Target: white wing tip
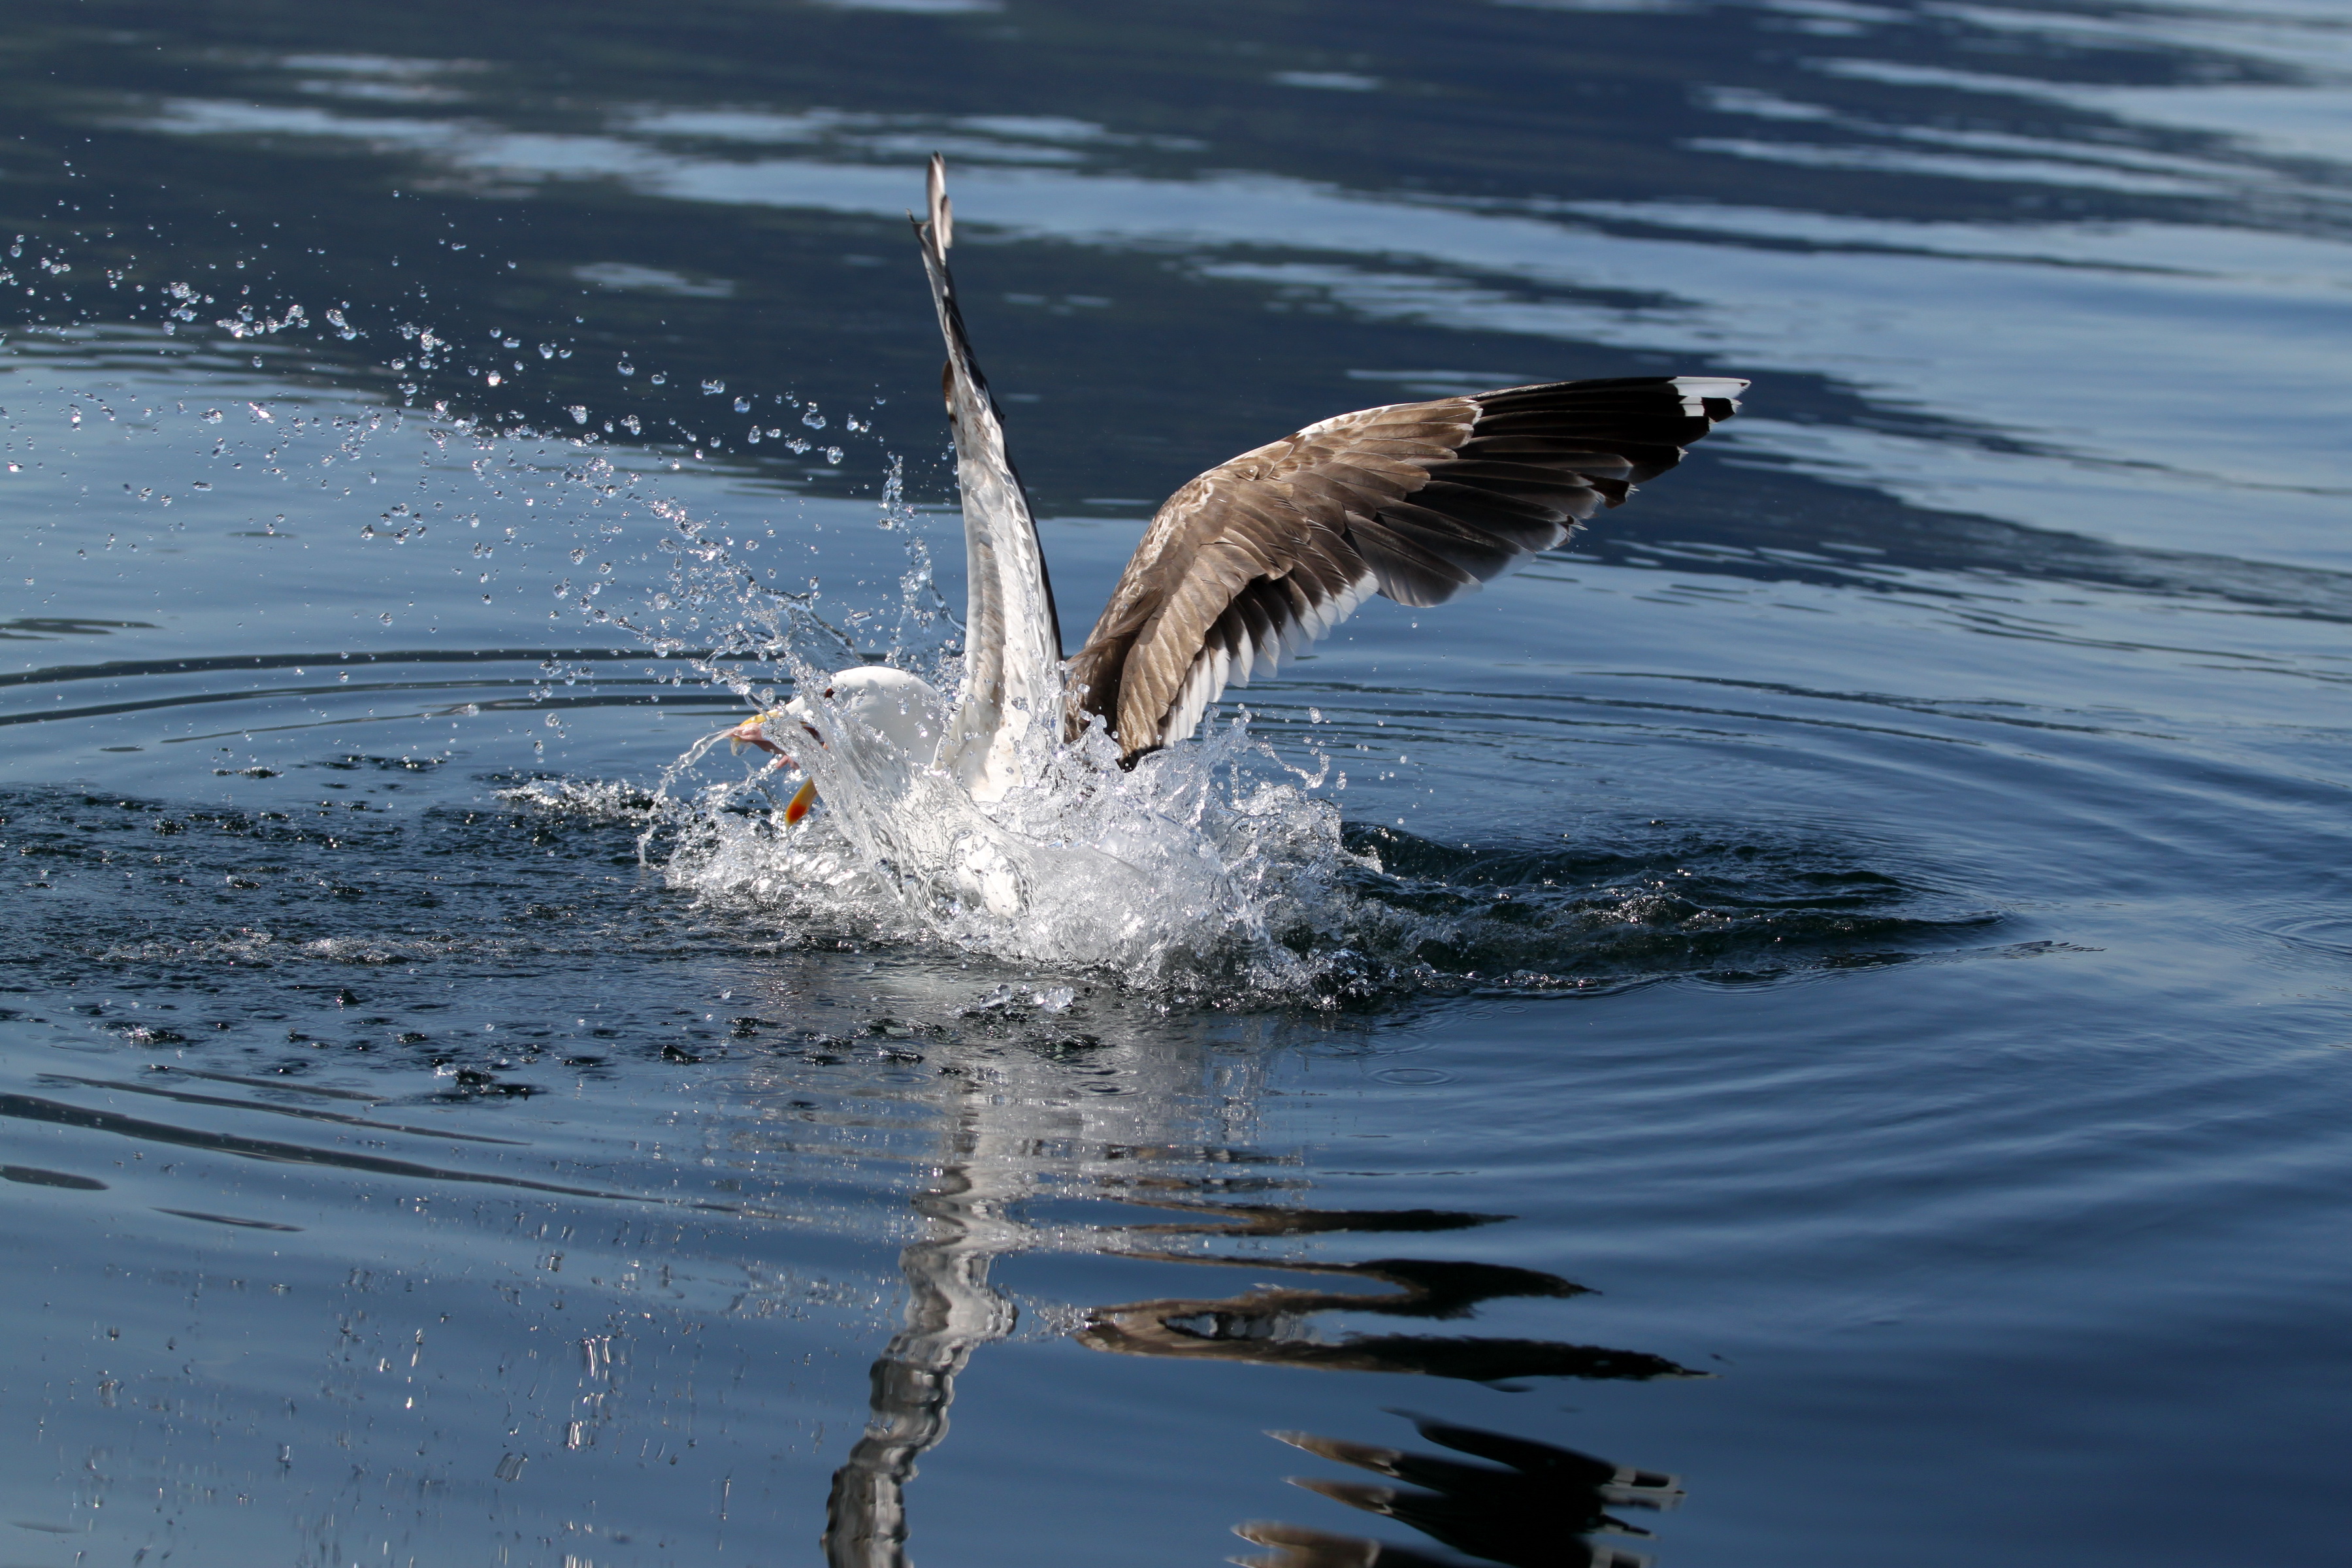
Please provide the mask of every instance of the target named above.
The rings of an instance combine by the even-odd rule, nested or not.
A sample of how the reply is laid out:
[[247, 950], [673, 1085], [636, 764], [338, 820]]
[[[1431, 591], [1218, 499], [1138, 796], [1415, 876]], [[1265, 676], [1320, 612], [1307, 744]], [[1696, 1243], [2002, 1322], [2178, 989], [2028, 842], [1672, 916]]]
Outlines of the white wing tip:
[[1705, 416], [1704, 400], [1712, 398], [1729, 402], [1735, 413], [1738, 408], [1738, 395], [1751, 384], [1748, 380], [1740, 378], [1692, 376], [1671, 377], [1671, 383], [1681, 395], [1685, 413], [1692, 416]]
[[951, 206], [945, 191], [944, 159], [942, 153], [935, 153], [930, 155], [927, 170], [927, 204], [929, 225], [939, 250], [943, 256], [950, 246], [952, 223]]

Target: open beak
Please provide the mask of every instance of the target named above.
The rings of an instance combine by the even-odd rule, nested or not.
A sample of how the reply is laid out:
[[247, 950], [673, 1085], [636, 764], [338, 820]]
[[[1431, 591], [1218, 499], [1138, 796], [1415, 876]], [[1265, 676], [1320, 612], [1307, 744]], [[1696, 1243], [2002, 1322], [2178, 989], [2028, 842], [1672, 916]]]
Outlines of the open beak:
[[[772, 754], [777, 760], [769, 765], [771, 770], [793, 765], [791, 757], [765, 733], [764, 724], [777, 714], [760, 714], [749, 719], [722, 733], [731, 745], [749, 744]], [[795, 825], [806, 816], [816, 799], [816, 784], [812, 778], [803, 782], [784, 807], [783, 815], [786, 825]], [[811, 736], [815, 739], [815, 731], [808, 730]]]
[[781, 760], [776, 765], [790, 765], [790, 756], [765, 734], [764, 726], [771, 715], [762, 714], [753, 716], [724, 732], [724, 737], [731, 745], [749, 744], [772, 754]]

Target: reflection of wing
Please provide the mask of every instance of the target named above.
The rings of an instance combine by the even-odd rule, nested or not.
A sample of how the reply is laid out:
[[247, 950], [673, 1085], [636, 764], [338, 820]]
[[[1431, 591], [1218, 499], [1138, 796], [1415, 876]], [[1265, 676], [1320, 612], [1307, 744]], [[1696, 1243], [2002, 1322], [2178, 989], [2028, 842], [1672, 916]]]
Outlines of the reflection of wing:
[[[1505, 1216], [1430, 1209], [1351, 1211], [1203, 1200], [1184, 1194], [1223, 1192], [1245, 1150], [1199, 1131], [1202, 1063], [1153, 1035], [1124, 1047], [1090, 1038], [1080, 1074], [1047, 1049], [1066, 1043], [1066, 1026], [1025, 1038], [991, 1017], [971, 1047], [945, 1039], [925, 1048], [942, 1070], [935, 1088], [913, 1091], [945, 1121], [940, 1145], [924, 1144], [925, 1178], [912, 1199], [926, 1233], [901, 1255], [908, 1295], [904, 1323], [871, 1370], [871, 1419], [834, 1479], [823, 1549], [829, 1568], [905, 1568], [908, 1559], [907, 1486], [919, 1459], [944, 1438], [957, 1379], [976, 1350], [1013, 1331], [1013, 1306], [989, 1279], [993, 1259], [1034, 1247], [1068, 1245], [1069, 1229], [1039, 1234], [1021, 1219], [1023, 1204], [1041, 1192], [1095, 1186], [1122, 1206], [1159, 1208], [1163, 1219], [1090, 1230], [1105, 1257], [1332, 1277], [1333, 1289], [1254, 1289], [1233, 1299], [1171, 1300], [1096, 1310], [1077, 1337], [1090, 1347], [1118, 1352], [1493, 1380], [1534, 1375], [1640, 1379], [1690, 1374], [1662, 1356], [1539, 1341], [1413, 1334], [1316, 1336], [1308, 1320], [1323, 1312], [1433, 1321], [1461, 1319], [1489, 1299], [1581, 1296], [1583, 1289], [1549, 1273], [1470, 1260], [1398, 1258], [1346, 1264], [1158, 1250], [1177, 1237], [1307, 1237], [1343, 1233], [1417, 1235], [1475, 1228]], [[1356, 1555], [1293, 1554], [1268, 1560], [1286, 1568], [1362, 1568], [1370, 1543], [1271, 1525], [1295, 1542], [1326, 1541]], [[1425, 1426], [1424, 1435], [1453, 1448], [1521, 1468], [1523, 1456], [1448, 1436]], [[1381, 1472], [1442, 1491], [1441, 1458]], [[1142, 1092], [1099, 1097], [1097, 1072], [1122, 1053], [1122, 1078]], [[1441, 1562], [1382, 1548], [1382, 1564], [1408, 1568]], [[1301, 1438], [1315, 1452], [1357, 1463], [1356, 1450]]]
[[[1285, 1262], [1284, 1270], [1377, 1280], [1398, 1288], [1387, 1295], [1368, 1295], [1359, 1291], [1261, 1288], [1224, 1299], [1166, 1299], [1095, 1309], [1076, 1337], [1089, 1348], [1118, 1353], [1192, 1359], [1267, 1363], [1340, 1371], [1414, 1373], [1484, 1382], [1538, 1376], [1624, 1380], [1696, 1375], [1666, 1358], [1644, 1352], [1533, 1340], [1412, 1334], [1349, 1335], [1334, 1340], [1307, 1332], [1307, 1318], [1329, 1311], [1431, 1319], [1462, 1316], [1481, 1301], [1511, 1297], [1569, 1297], [1586, 1293], [1585, 1288], [1538, 1271], [1476, 1262], [1395, 1258], [1352, 1264]], [[1266, 1269], [1266, 1258], [1229, 1258], [1177, 1253], [1131, 1252], [1126, 1256], [1165, 1261]]]
[[[1244, 1568], [1464, 1568], [1456, 1560], [1436, 1556], [1387, 1542], [1340, 1535], [1284, 1523], [1255, 1521], [1235, 1527], [1234, 1533], [1254, 1543], [1276, 1549], [1265, 1556], [1232, 1559]], [[1591, 1561], [1591, 1568], [1621, 1568], [1617, 1563], [1597, 1556]], [[1638, 1557], [1622, 1568], [1638, 1568]]]
[[1023, 710], [1047, 721], [1059, 711], [1061, 641], [1048, 576], [1025, 492], [1009, 460], [1000, 416], [971, 352], [946, 259], [952, 235], [952, 215], [944, 189], [943, 161], [934, 153], [928, 171], [929, 219], [917, 226], [921, 252], [948, 352], [943, 387], [954, 432], [969, 573], [964, 680], [939, 757], [966, 786], [983, 795], [1002, 793], [1010, 763], [1009, 746]]
[[1155, 1034], [1124, 1048], [1090, 1040], [1089, 1064], [1123, 1058], [1121, 1079], [1138, 1092], [1098, 1097], [1095, 1070], [1075, 1076], [1055, 1054], [1068, 1041], [1066, 1028], [1003, 1027], [1006, 1015], [982, 1007], [959, 1014], [960, 1026], [980, 1037], [969, 1049], [944, 1040], [928, 1046], [942, 1070], [933, 1088], [913, 1091], [945, 1122], [940, 1146], [923, 1150], [924, 1181], [911, 1200], [925, 1232], [900, 1258], [908, 1295], [903, 1325], [871, 1368], [871, 1407], [867, 1426], [834, 1479], [823, 1545], [828, 1568], [906, 1568], [908, 1534], [907, 1488], [919, 1458], [946, 1437], [956, 1379], [978, 1348], [1006, 1337], [1015, 1324], [1014, 1306], [989, 1279], [993, 1259], [1039, 1243], [1016, 1210], [1044, 1179], [1132, 1177], [1137, 1152], [1193, 1143], [1199, 1060]]
[[1326, 420], [1202, 473], [1162, 505], [1071, 670], [1082, 712], [1102, 716], [1128, 758], [1189, 736], [1226, 683], [1274, 667], [1278, 656], [1318, 638], [1374, 592], [1415, 607], [1439, 604], [1560, 542], [1573, 526], [1678, 462], [1685, 446], [1733, 414], [1745, 380], [1653, 377], [1549, 384], [1363, 410]]
[[[1649, 1534], [1606, 1512], [1611, 1506], [1662, 1510], [1676, 1507], [1685, 1496], [1676, 1477], [1624, 1467], [1540, 1442], [1423, 1418], [1413, 1418], [1423, 1438], [1493, 1463], [1482, 1464], [1297, 1433], [1269, 1434], [1310, 1453], [1407, 1483], [1399, 1487], [1294, 1477], [1294, 1484], [1345, 1505], [1392, 1518], [1478, 1559], [1526, 1568], [1549, 1568], [1578, 1561], [1568, 1542], [1599, 1532]], [[1385, 1545], [1286, 1524], [1253, 1523], [1236, 1530], [1244, 1538], [1277, 1551], [1253, 1562], [1253, 1568], [1362, 1568], [1366, 1563], [1430, 1565], [1438, 1561]], [[1577, 1542], [1591, 1568], [1633, 1568], [1646, 1559], [1587, 1540]]]
[[[1475, 1261], [1388, 1258], [1351, 1265], [1299, 1260], [1281, 1263], [1284, 1271], [1381, 1281], [1394, 1288], [1388, 1293], [1264, 1287], [1223, 1299], [1166, 1299], [1095, 1309], [1076, 1337], [1090, 1348], [1117, 1353], [1283, 1363], [1335, 1370], [1409, 1373], [1486, 1382], [1529, 1375], [1624, 1380], [1698, 1375], [1664, 1358], [1643, 1352], [1538, 1341], [1433, 1335], [1352, 1335], [1336, 1340], [1306, 1331], [1307, 1318], [1329, 1311], [1445, 1321], [1468, 1315], [1483, 1301], [1510, 1298], [1570, 1298], [1588, 1289], [1550, 1273]], [[1129, 1237], [1181, 1235], [1270, 1237], [1340, 1233], [1419, 1233], [1471, 1228], [1506, 1216], [1438, 1210], [1320, 1210], [1251, 1205], [1176, 1202], [1126, 1195], [1123, 1203], [1188, 1214], [1189, 1221], [1121, 1227]], [[1269, 1259], [1160, 1251], [1128, 1246], [1118, 1255], [1154, 1261], [1265, 1270]]]
[[988, 1280], [992, 1258], [1008, 1247], [1003, 1204], [1026, 1187], [1027, 1173], [974, 1156], [982, 1139], [975, 1111], [966, 1104], [950, 1135], [949, 1161], [929, 1187], [914, 1200], [933, 1233], [901, 1255], [908, 1292], [906, 1323], [872, 1368], [871, 1415], [866, 1431], [834, 1478], [824, 1542], [828, 1568], [905, 1568], [908, 1530], [904, 1489], [918, 1459], [945, 1437], [956, 1377], [979, 1345], [1003, 1339], [1013, 1327], [1013, 1308]]

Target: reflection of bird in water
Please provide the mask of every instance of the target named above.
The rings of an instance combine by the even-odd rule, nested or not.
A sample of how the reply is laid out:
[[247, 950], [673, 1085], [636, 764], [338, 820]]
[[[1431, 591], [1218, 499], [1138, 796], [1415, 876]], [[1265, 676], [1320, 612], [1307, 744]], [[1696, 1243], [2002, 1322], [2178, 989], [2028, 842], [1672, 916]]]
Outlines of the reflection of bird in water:
[[[1000, 415], [971, 350], [947, 258], [953, 230], [940, 158], [929, 170], [929, 214], [917, 234], [949, 354], [942, 385], [954, 432], [969, 574], [963, 679], [952, 701], [913, 675], [887, 667], [856, 667], [728, 733], [778, 753], [800, 752], [814, 784], [901, 809], [918, 780], [940, 774], [974, 802], [1043, 782], [1042, 761], [1098, 722], [1118, 766], [1189, 737], [1223, 689], [1321, 637], [1375, 593], [1412, 607], [1438, 605], [1560, 543], [1577, 524], [1680, 461], [1685, 446], [1733, 414], [1746, 381], [1716, 377], [1637, 377], [1528, 385], [1340, 414], [1207, 470], [1161, 506], [1083, 647], [1065, 664], [1058, 618], [1029, 501], [1009, 458]], [[787, 815], [807, 808], [806, 785]]]
[[[1263, 1362], [1336, 1370], [1418, 1373], [1485, 1382], [1535, 1376], [1636, 1380], [1693, 1374], [1667, 1359], [1642, 1352], [1544, 1342], [1470, 1336], [1357, 1335], [1332, 1343], [1305, 1332], [1309, 1317], [1333, 1311], [1431, 1320], [1467, 1317], [1482, 1301], [1507, 1298], [1571, 1297], [1587, 1291], [1554, 1275], [1507, 1266], [1466, 1261], [1386, 1258], [1360, 1263], [1286, 1262], [1284, 1271], [1380, 1281], [1395, 1288], [1388, 1295], [1257, 1286], [1241, 1296], [1221, 1299], [1167, 1299], [1095, 1309], [1076, 1337], [1091, 1348], [1117, 1352], [1189, 1359]], [[1202, 1215], [1190, 1225], [1136, 1227], [1129, 1234], [1186, 1233], [1245, 1237], [1456, 1229], [1488, 1223], [1497, 1216], [1422, 1210], [1349, 1213], [1204, 1204], [1168, 1204]], [[1125, 1247], [1120, 1254], [1147, 1260], [1264, 1269], [1264, 1258], [1229, 1258]]]
[[[1123, 1047], [1054, 1029], [1003, 1026], [1003, 1008], [967, 1009], [971, 1026], [955, 1045], [926, 1039], [927, 1065], [941, 1068], [943, 1136], [926, 1162], [933, 1173], [911, 1201], [927, 1232], [900, 1255], [908, 1298], [904, 1323], [871, 1370], [871, 1414], [866, 1429], [834, 1479], [824, 1542], [829, 1568], [899, 1568], [906, 1561], [906, 1489], [919, 1458], [946, 1436], [956, 1377], [978, 1347], [1004, 1338], [1015, 1326], [1015, 1310], [989, 1279], [993, 1259], [1047, 1241], [1010, 1215], [1015, 1205], [1063, 1181], [1102, 1182], [1164, 1151], [1181, 1106], [1199, 1116], [1202, 1064], [1197, 1054], [1157, 1041]], [[1125, 1093], [1093, 1095], [1115, 1065]], [[1081, 1041], [1082, 1067], [1056, 1058], [1072, 1041]]]
[[[995, 1258], [1057, 1242], [1013, 1217], [1023, 1200], [1076, 1185], [1125, 1205], [1157, 1207], [1181, 1219], [1091, 1231], [1090, 1245], [1108, 1256], [1381, 1281], [1388, 1293], [1258, 1287], [1234, 1298], [1166, 1299], [1094, 1310], [1077, 1334], [1082, 1343], [1105, 1352], [1490, 1380], [1538, 1376], [1640, 1380], [1692, 1374], [1670, 1361], [1643, 1352], [1528, 1340], [1401, 1333], [1318, 1339], [1311, 1320], [1332, 1311], [1416, 1320], [1462, 1319], [1488, 1299], [1583, 1295], [1583, 1288], [1537, 1270], [1433, 1258], [1392, 1258], [1358, 1264], [1229, 1258], [1163, 1249], [1173, 1237], [1258, 1238], [1346, 1233], [1429, 1234], [1488, 1224], [1500, 1216], [1428, 1210], [1349, 1212], [1182, 1198], [1221, 1178], [1185, 1176], [1176, 1152], [1188, 1146], [1230, 1180], [1233, 1148], [1202, 1149], [1171, 1124], [1199, 1114], [1201, 1063], [1151, 1043], [1086, 1052], [1088, 1061], [1133, 1068], [1132, 1093], [1097, 1097], [1076, 1091], [1066, 1064], [1013, 1044], [953, 1056], [930, 1048], [950, 1093], [944, 1146], [914, 1205], [929, 1232], [901, 1254], [908, 1297], [904, 1324], [872, 1368], [870, 1423], [833, 1480], [824, 1543], [829, 1568], [904, 1568], [908, 1533], [907, 1489], [921, 1456], [945, 1438], [956, 1378], [977, 1349], [1013, 1331], [1015, 1310], [988, 1279]], [[1431, 1440], [1521, 1468], [1524, 1475], [1400, 1455], [1387, 1473], [1435, 1493], [1396, 1493], [1381, 1510], [1465, 1551], [1480, 1552], [1475, 1529], [1443, 1523], [1450, 1497], [1475, 1511], [1508, 1500], [1531, 1519], [1538, 1492], [1552, 1496], [1557, 1534], [1612, 1528], [1601, 1503], [1664, 1506], [1674, 1493], [1671, 1479], [1620, 1469], [1538, 1444], [1424, 1425]], [[1322, 1551], [1311, 1542], [1349, 1542], [1284, 1526], [1251, 1526], [1253, 1540], [1290, 1552]], [[1355, 1464], [1390, 1451], [1286, 1436], [1311, 1451]], [[1331, 1568], [1372, 1558], [1310, 1555], [1267, 1559], [1284, 1568]], [[1585, 1558], [1496, 1558], [1527, 1568]], [[1366, 1507], [1373, 1499], [1323, 1488], [1325, 1495]], [[1239, 1096], [1227, 1096], [1221, 1114], [1230, 1122]]]
[[993, 1258], [1020, 1247], [1021, 1227], [1005, 1218], [1006, 1205], [1027, 1194], [1032, 1172], [1005, 1147], [992, 1148], [982, 1126], [982, 1108], [967, 1094], [954, 1108], [938, 1176], [912, 1200], [931, 1232], [901, 1255], [901, 1270], [909, 1292], [905, 1324], [871, 1369], [871, 1414], [866, 1430], [834, 1479], [824, 1542], [828, 1568], [896, 1568], [904, 1563], [908, 1528], [903, 1494], [919, 1458], [945, 1437], [956, 1376], [978, 1346], [1003, 1339], [1014, 1328], [1015, 1309], [988, 1280]]
[[[1587, 1538], [1596, 1533], [1643, 1535], [1649, 1532], [1608, 1514], [1608, 1508], [1672, 1509], [1684, 1496], [1676, 1477], [1614, 1465], [1570, 1449], [1427, 1418], [1414, 1418], [1423, 1439], [1492, 1463], [1481, 1464], [1298, 1433], [1270, 1434], [1307, 1452], [1402, 1481], [1402, 1488], [1293, 1477], [1293, 1484], [1353, 1508], [1391, 1517], [1474, 1557], [1518, 1568], [1636, 1568], [1645, 1558]], [[1444, 1561], [1396, 1546], [1285, 1524], [1259, 1522], [1238, 1527], [1236, 1534], [1274, 1550], [1264, 1557], [1240, 1560], [1255, 1568], [1433, 1568]]]

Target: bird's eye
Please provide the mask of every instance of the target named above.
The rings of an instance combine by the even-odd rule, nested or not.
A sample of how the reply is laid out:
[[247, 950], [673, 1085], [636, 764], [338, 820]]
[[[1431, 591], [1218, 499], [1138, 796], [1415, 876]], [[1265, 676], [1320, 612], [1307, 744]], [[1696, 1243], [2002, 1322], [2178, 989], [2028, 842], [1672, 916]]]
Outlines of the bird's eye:
[[824, 699], [832, 699], [835, 693], [833, 688], [828, 688], [821, 694]]

